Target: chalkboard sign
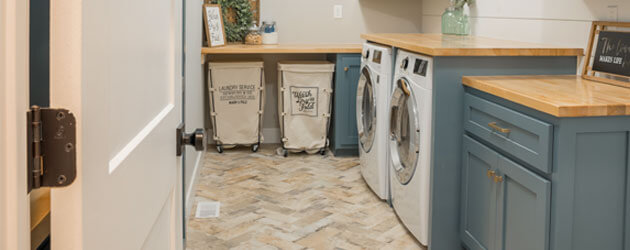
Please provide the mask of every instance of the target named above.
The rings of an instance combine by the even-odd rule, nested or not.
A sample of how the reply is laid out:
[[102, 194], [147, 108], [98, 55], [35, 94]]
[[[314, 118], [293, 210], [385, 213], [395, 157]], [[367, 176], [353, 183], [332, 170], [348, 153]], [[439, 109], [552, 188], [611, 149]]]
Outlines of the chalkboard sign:
[[593, 70], [617, 75], [630, 76], [630, 33], [626, 32], [604, 31], [600, 31], [592, 67]]

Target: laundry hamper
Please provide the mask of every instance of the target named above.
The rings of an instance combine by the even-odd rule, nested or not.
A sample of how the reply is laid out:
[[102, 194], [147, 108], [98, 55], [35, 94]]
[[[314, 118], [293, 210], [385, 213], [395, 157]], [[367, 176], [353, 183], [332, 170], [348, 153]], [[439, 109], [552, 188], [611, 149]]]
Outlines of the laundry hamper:
[[327, 61], [287, 61], [278, 63], [279, 99], [278, 97], [279, 117], [282, 140], [282, 154], [286, 157], [289, 152], [300, 152], [304, 151], [310, 154], [318, 152], [324, 155], [328, 142], [327, 136], [330, 122], [332, 91], [332, 81], [335, 64]]
[[238, 145], [250, 146], [253, 152], [257, 151], [263, 139], [261, 132], [265, 97], [263, 62], [259, 61], [236, 62], [232, 61], [217, 61], [209, 63], [209, 73], [208, 77], [210, 116], [213, 129], [213, 138], [216, 142], [217, 152], [222, 153], [225, 148], [232, 148]]

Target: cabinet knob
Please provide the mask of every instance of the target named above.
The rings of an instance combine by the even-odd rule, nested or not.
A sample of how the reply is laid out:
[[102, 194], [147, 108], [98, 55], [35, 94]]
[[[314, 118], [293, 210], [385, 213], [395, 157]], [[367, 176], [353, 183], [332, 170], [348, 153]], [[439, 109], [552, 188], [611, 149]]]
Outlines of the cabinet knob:
[[501, 176], [496, 176], [495, 174], [494, 178], [494, 182], [497, 183], [503, 182], [503, 177]]
[[344, 67], [344, 71], [346, 72], [350, 69], [348, 67]]
[[490, 179], [491, 178], [495, 177], [496, 173], [494, 170], [487, 170], [487, 175]]

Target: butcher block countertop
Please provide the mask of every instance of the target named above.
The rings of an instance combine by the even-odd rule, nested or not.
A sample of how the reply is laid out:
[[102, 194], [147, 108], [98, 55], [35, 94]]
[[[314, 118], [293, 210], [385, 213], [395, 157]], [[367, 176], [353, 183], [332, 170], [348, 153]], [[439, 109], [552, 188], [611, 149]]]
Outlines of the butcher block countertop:
[[432, 56], [583, 56], [583, 49], [579, 48], [566, 48], [548, 45], [502, 40], [482, 37], [435, 34], [423, 34], [419, 33], [409, 34], [393, 34], [384, 33], [380, 34], [362, 34], [360, 38], [373, 42], [400, 48], [406, 50]]
[[579, 117], [602, 116], [625, 116], [630, 115], [630, 88], [621, 87], [584, 79], [580, 76], [572, 75], [554, 75], [552, 76], [487, 76], [463, 77], [463, 84], [467, 86], [508, 100], [539, 111], [558, 117]]
[[227, 44], [229, 45], [214, 47], [202, 47], [201, 54], [304, 54], [327, 53], [362, 53], [362, 44], [287, 44], [263, 45]]

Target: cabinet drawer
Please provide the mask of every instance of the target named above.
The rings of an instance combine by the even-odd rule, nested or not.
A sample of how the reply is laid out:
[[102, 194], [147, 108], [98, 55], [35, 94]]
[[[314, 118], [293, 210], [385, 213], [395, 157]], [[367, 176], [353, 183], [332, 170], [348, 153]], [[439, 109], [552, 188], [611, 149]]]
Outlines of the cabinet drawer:
[[517, 158], [546, 173], [550, 173], [551, 169], [553, 134], [553, 126], [550, 124], [537, 119], [470, 94], [465, 94], [465, 109], [464, 128], [469, 132], [494, 145]]

